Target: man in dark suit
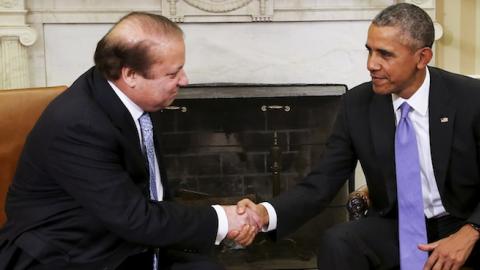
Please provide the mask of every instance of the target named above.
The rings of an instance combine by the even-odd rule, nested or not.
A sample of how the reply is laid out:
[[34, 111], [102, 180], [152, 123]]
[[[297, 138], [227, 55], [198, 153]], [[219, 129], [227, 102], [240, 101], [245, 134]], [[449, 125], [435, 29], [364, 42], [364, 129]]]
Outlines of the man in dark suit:
[[[366, 218], [332, 227], [321, 237], [318, 253], [318, 269], [399, 269], [409, 270], [428, 269], [458, 269], [465, 264], [480, 269], [479, 239], [480, 211], [480, 81], [427, 66], [432, 57], [432, 46], [434, 39], [434, 28], [430, 17], [420, 8], [414, 5], [402, 3], [388, 7], [375, 17], [369, 28], [366, 46], [368, 53], [367, 67], [373, 80], [349, 90], [343, 97], [335, 124], [320, 165], [294, 188], [266, 203], [256, 205], [246, 199], [238, 203], [240, 213], [246, 208], [256, 209], [268, 230], [273, 232], [276, 237], [283, 237], [325, 208], [352, 173], [358, 160], [361, 163], [369, 189], [371, 205]], [[415, 236], [422, 229], [407, 231], [403, 230], [419, 220], [403, 218], [405, 202], [405, 195], [419, 198], [420, 203], [412, 204], [410, 210], [420, 209], [420, 227], [424, 227], [425, 241], [417, 241], [407, 245], [405, 239]], [[399, 122], [409, 123], [413, 136], [416, 157], [398, 158], [397, 154], [404, 151], [406, 147], [396, 145], [406, 125]], [[414, 176], [403, 178], [401, 168], [411, 169], [414, 159], [418, 159], [419, 168]], [[425, 258], [414, 267], [406, 265], [412, 264], [411, 254]], [[402, 103], [408, 104], [406, 118], [401, 118]], [[418, 186], [418, 192], [408, 192], [403, 181], [409, 181], [406, 187]]]
[[257, 226], [248, 226], [256, 221], [250, 215], [237, 215], [235, 206], [189, 207], [172, 202], [165, 173], [160, 162], [160, 146], [155, 138], [156, 126], [149, 118], [149, 113], [159, 110], [171, 104], [181, 86], [188, 83], [183, 67], [186, 58], [182, 29], [164, 17], [145, 13], [131, 13], [120, 20], [98, 44], [95, 54], [95, 66], [78, 78], [73, 85], [49, 105], [29, 135], [19, 162], [16, 174], [8, 194], [6, 206], [7, 222], [0, 232], [0, 269], [220, 269], [221, 267], [200, 254], [207, 253], [227, 235], [242, 244], [250, 244]]

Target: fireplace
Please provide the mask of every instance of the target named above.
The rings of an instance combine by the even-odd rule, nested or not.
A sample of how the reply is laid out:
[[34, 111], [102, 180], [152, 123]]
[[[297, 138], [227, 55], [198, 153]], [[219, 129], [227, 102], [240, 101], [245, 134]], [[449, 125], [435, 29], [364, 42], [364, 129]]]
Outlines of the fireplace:
[[[334, 121], [341, 94], [345, 93], [347, 86], [312, 84], [308, 85], [292, 84], [286, 85], [210, 84], [208, 85], [192, 85], [181, 90], [178, 98], [170, 107], [153, 115], [153, 119], [159, 123], [164, 166], [166, 167], [173, 193], [181, 196], [186, 191], [198, 198], [221, 203], [235, 203], [237, 199], [246, 196], [254, 197], [258, 202], [269, 199], [276, 193], [287, 190], [300, 181], [319, 161], [323, 152], [326, 140]], [[347, 215], [344, 207], [349, 187], [354, 185], [350, 180], [326, 211], [305, 225], [287, 239], [273, 243], [264, 235], [259, 235], [252, 246], [242, 249], [238, 249], [229, 245], [224, 245], [219, 248], [217, 256], [230, 269], [308, 269], [316, 266], [314, 253], [317, 237], [321, 231], [336, 223], [346, 221]]]

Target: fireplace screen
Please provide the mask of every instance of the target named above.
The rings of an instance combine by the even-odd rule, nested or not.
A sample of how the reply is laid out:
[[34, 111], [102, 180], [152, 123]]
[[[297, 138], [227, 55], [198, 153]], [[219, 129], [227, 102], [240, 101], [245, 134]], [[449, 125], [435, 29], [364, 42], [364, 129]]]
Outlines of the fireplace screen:
[[[260, 202], [289, 189], [303, 178], [321, 159], [327, 137], [334, 122], [340, 97], [347, 89], [342, 85], [221, 85], [199, 85], [181, 89], [182, 93], [172, 106], [153, 115], [153, 119], [159, 123], [160, 128], [158, 137], [161, 142], [163, 158], [172, 191], [179, 197], [197, 198], [197, 203], [234, 203], [240, 198], [247, 196]], [[219, 247], [218, 256], [230, 269], [307, 269], [315, 266], [314, 252], [318, 235], [326, 228], [336, 223], [345, 221], [347, 216], [344, 207], [348, 191], [347, 184], [328, 209], [305, 225], [290, 237], [273, 243], [268, 237], [259, 234], [253, 244], [245, 249], [229, 245]]]

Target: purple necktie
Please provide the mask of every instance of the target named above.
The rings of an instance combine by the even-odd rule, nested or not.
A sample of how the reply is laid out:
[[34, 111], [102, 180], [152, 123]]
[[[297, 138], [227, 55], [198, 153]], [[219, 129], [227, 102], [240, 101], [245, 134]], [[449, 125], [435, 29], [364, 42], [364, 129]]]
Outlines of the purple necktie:
[[399, 229], [400, 263], [401, 270], [422, 270], [428, 257], [428, 253], [418, 249], [418, 244], [427, 243], [427, 238], [423, 204], [420, 171], [420, 166], [416, 138], [415, 131], [411, 121], [408, 116], [411, 108], [405, 101], [400, 107], [401, 111], [401, 117], [397, 127], [395, 141], [395, 155], [396, 169]]
[[[139, 122], [142, 136], [142, 140], [144, 148], [143, 149], [148, 161], [149, 176], [150, 188], [150, 199], [157, 201], [158, 197], [156, 185], [155, 162], [155, 152], [153, 138], [153, 126], [150, 117], [148, 113], [144, 113], [139, 119]], [[153, 264], [152, 270], [158, 270], [158, 261], [159, 257], [158, 249], [154, 249]]]

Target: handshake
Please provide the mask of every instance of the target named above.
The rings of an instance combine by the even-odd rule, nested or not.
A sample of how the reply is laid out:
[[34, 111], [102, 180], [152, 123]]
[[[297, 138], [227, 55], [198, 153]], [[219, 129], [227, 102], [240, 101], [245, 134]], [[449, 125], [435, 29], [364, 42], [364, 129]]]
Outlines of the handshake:
[[247, 246], [252, 243], [257, 233], [262, 230], [263, 227], [267, 226], [269, 222], [269, 218], [267, 210], [263, 205], [255, 203], [248, 199], [243, 199], [235, 205], [222, 206], [225, 211], [228, 221], [228, 233], [226, 237], [227, 238], [234, 241], [243, 246]]

